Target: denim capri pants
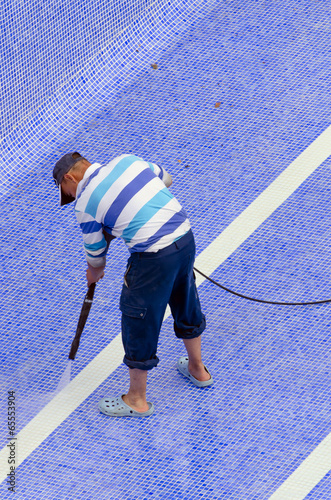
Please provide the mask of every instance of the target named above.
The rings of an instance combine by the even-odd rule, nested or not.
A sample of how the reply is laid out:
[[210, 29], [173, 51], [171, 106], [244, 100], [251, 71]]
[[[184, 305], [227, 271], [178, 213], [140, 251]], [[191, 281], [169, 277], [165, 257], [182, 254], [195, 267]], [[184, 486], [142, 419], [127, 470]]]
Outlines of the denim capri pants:
[[174, 321], [174, 330], [177, 337], [183, 339], [199, 337], [205, 328], [205, 317], [202, 313], [195, 282], [193, 268], [195, 257], [195, 244], [193, 234], [191, 230], [169, 246], [156, 252], [133, 252], [128, 260], [120, 301], [120, 309], [122, 313], [122, 338], [125, 354], [123, 361], [128, 367], [149, 370], [157, 366], [159, 360], [156, 354], [159, 335], [167, 304], [169, 304]]

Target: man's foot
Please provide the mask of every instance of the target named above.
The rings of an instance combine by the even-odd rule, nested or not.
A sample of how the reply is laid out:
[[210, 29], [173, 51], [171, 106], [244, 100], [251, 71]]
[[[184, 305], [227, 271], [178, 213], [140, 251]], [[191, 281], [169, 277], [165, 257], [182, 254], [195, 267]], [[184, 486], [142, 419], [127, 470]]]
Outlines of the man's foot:
[[111, 417], [147, 417], [153, 414], [155, 408], [152, 402], [147, 402], [148, 407], [148, 411], [138, 411], [124, 402], [123, 398], [124, 394], [120, 396], [115, 396], [105, 397], [100, 400], [98, 406], [100, 412]]
[[188, 378], [192, 383], [198, 387], [207, 387], [213, 385], [214, 381], [208, 369], [203, 365], [202, 361], [196, 362], [195, 363], [189, 362], [189, 356], [181, 356], [177, 362], [177, 368], [181, 374]]
[[200, 381], [206, 381], [211, 379], [210, 375], [206, 370], [204, 365], [201, 361], [201, 364], [195, 365], [188, 364], [188, 369], [190, 374], [195, 378]]
[[123, 401], [129, 406], [136, 411], [140, 412], [144, 412], [149, 410], [149, 405], [148, 405], [146, 400], [140, 399], [134, 399], [129, 396], [129, 394], [127, 394], [122, 396]]

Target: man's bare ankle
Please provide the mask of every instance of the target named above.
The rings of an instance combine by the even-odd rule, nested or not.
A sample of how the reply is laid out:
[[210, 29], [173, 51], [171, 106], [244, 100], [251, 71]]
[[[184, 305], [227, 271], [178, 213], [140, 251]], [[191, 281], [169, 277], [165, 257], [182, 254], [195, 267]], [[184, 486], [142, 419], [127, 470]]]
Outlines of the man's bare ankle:
[[137, 410], [138, 411], [147, 411], [149, 408], [147, 403], [146, 398], [141, 397], [137, 396], [133, 396], [128, 393], [129, 394], [124, 395], [123, 398], [124, 402], [131, 407]]
[[196, 379], [201, 381], [205, 381], [211, 378], [211, 377], [205, 368], [204, 364], [201, 362], [202, 363], [197, 366], [191, 366], [189, 363], [188, 369], [191, 375], [196, 378]]
[[203, 360], [197, 361], [191, 361], [189, 358], [189, 364], [188, 362], [189, 369], [191, 368], [195, 370], [204, 369], [204, 365], [202, 361]]

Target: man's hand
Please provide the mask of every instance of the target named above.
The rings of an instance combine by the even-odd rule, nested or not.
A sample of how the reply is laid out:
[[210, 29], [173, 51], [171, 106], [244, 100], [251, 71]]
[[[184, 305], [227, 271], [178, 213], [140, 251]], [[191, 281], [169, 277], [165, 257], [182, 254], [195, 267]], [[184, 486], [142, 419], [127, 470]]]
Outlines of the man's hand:
[[165, 173], [165, 177], [164, 175], [163, 181], [166, 186], [166, 187], [170, 187], [172, 185], [173, 181], [171, 175], [166, 172]]
[[93, 282], [94, 284], [104, 277], [104, 266], [100, 267], [93, 267], [89, 264], [88, 263], [88, 268], [86, 272], [86, 276], [89, 287]]

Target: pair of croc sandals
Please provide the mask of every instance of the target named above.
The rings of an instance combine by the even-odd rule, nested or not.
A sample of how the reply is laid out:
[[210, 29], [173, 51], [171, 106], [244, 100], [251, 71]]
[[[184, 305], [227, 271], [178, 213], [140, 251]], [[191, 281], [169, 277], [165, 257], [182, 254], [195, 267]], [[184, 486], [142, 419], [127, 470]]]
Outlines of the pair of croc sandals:
[[[101, 399], [98, 406], [100, 412], [106, 415], [116, 417], [146, 417], [151, 415], [154, 411], [155, 408], [152, 402], [147, 402], [149, 409], [144, 412], [138, 412], [125, 403], [123, 399], [123, 395], [116, 397], [106, 397]], [[183, 356], [178, 359], [177, 365], [177, 369], [195, 385], [198, 387], [205, 387], [213, 384], [213, 379], [209, 371], [205, 365], [206, 372], [210, 375], [210, 379], [206, 381], [200, 381], [191, 375], [188, 369], [188, 356]]]

